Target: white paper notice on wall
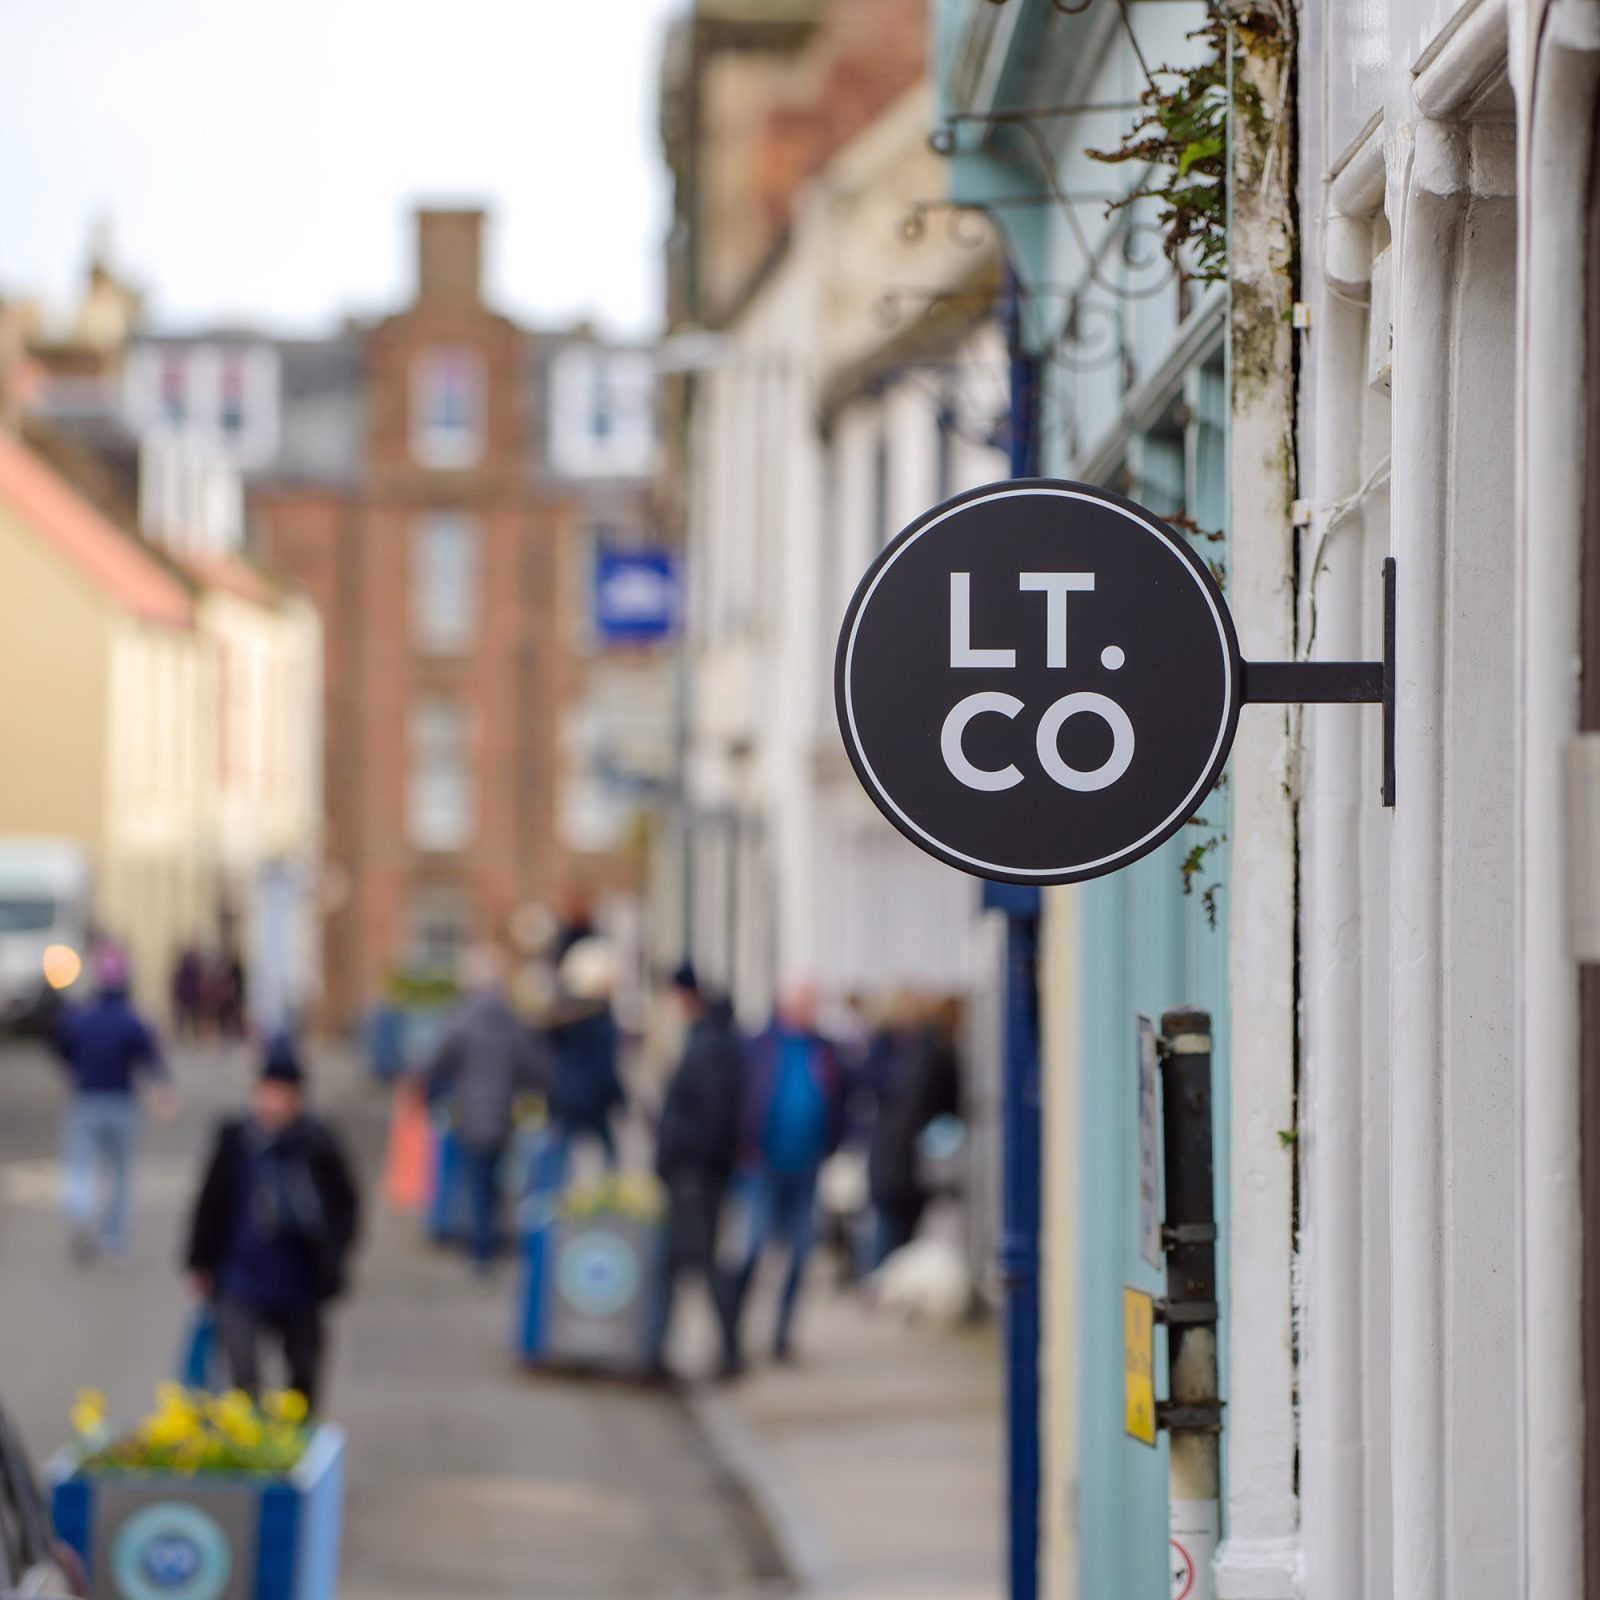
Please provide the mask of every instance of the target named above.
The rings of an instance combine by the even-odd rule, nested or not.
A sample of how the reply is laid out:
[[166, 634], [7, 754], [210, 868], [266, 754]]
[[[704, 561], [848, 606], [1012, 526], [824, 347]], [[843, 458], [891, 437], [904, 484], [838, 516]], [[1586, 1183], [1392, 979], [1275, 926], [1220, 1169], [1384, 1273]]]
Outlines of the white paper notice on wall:
[[1217, 1500], [1176, 1500], [1170, 1501], [1169, 1522], [1171, 1566], [1171, 1600], [1213, 1600], [1212, 1563], [1218, 1542], [1219, 1514]]
[[1566, 749], [1566, 814], [1570, 940], [1573, 959], [1580, 963], [1600, 963], [1600, 734], [1586, 733], [1569, 740]]
[[1159, 1270], [1162, 1265], [1160, 1172], [1160, 1135], [1157, 1084], [1157, 1036], [1152, 1020], [1142, 1016], [1137, 1019], [1138, 1049], [1139, 1140], [1139, 1215], [1141, 1256], [1153, 1268]]

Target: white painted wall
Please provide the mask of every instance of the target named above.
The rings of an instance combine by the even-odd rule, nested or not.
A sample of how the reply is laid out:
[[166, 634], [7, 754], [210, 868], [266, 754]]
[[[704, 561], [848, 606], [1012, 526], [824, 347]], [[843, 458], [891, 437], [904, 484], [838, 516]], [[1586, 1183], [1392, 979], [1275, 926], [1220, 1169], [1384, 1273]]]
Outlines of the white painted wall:
[[1506, 8], [1481, 1], [1365, 8], [1309, 30], [1300, 97], [1307, 126], [1301, 169], [1328, 174], [1307, 189], [1304, 373], [1301, 492], [1313, 510], [1301, 544], [1300, 647], [1333, 660], [1382, 653], [1377, 563], [1393, 551], [1399, 578], [1398, 806], [1377, 806], [1380, 717], [1364, 709], [1307, 708], [1296, 766], [1301, 806], [1300, 1594], [1465, 1600], [1582, 1594], [1575, 971], [1563, 937], [1559, 759], [1575, 721], [1576, 570], [1582, 499], [1584, 170], [1600, 64], [1594, 8], [1512, 4], [1508, 84], [1492, 83], [1508, 62]]

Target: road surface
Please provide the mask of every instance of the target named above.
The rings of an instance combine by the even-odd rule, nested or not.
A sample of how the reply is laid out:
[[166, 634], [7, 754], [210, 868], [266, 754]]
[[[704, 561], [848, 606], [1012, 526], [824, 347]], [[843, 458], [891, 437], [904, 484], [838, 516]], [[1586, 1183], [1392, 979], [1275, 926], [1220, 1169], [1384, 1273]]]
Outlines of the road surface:
[[[476, 1285], [453, 1258], [422, 1244], [413, 1220], [385, 1214], [371, 1195], [382, 1155], [387, 1103], [344, 1055], [312, 1053], [313, 1082], [364, 1172], [370, 1224], [352, 1298], [337, 1318], [327, 1411], [349, 1431], [350, 1449], [342, 1600], [668, 1600], [711, 1600], [757, 1592], [771, 1562], [760, 1530], [671, 1395], [613, 1384], [531, 1377], [514, 1369], [507, 1354], [510, 1284]], [[139, 1178], [136, 1239], [127, 1261], [81, 1268], [70, 1261], [59, 1213], [60, 1170], [55, 1154], [61, 1087], [50, 1056], [34, 1046], [6, 1044], [0, 1054], [0, 1396], [40, 1462], [63, 1440], [71, 1397], [81, 1385], [104, 1389], [115, 1417], [139, 1413], [154, 1382], [171, 1374], [189, 1306], [176, 1265], [184, 1213], [215, 1116], [242, 1098], [252, 1069], [247, 1051], [215, 1045], [187, 1048], [174, 1063], [185, 1099], [174, 1124], [148, 1130]]]

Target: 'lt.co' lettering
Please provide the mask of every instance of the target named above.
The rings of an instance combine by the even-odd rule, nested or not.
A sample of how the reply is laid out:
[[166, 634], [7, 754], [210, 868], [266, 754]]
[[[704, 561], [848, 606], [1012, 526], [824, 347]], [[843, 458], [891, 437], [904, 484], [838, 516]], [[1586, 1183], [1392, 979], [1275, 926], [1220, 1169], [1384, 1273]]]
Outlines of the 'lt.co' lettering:
[[[1075, 792], [1093, 792], [1109, 787], [1125, 774], [1132, 762], [1136, 741], [1131, 721], [1119, 703], [1098, 692], [1079, 691], [1060, 696], [1045, 711], [1036, 730], [1035, 747], [1041, 769], [1059, 786]], [[947, 768], [961, 784], [981, 792], [1001, 792], [1023, 782], [1023, 774], [1013, 762], [998, 768], [980, 768], [964, 753], [964, 734], [971, 721], [985, 713], [1013, 719], [1025, 708], [1020, 698], [1002, 691], [988, 690], [965, 696], [948, 713], [941, 728], [940, 751]], [[1095, 574], [1082, 572], [1029, 572], [1019, 574], [1019, 590], [1043, 593], [1046, 598], [1046, 665], [1053, 669], [1066, 668], [1068, 657], [1067, 596], [1094, 590]], [[952, 668], [1015, 669], [1017, 652], [1011, 647], [975, 646], [971, 639], [970, 573], [950, 573], [950, 661]], [[1077, 715], [1098, 716], [1112, 733], [1112, 751], [1100, 766], [1087, 770], [1074, 767], [1059, 755], [1060, 733], [1069, 719]], [[1114, 646], [1101, 653], [1102, 664], [1112, 671], [1123, 665], [1123, 652]]]

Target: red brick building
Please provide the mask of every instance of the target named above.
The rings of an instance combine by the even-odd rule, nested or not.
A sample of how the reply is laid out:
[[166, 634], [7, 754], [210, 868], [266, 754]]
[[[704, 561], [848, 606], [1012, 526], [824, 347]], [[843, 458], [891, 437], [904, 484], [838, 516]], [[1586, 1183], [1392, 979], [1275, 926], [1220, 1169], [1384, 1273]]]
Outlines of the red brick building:
[[481, 288], [483, 215], [475, 211], [423, 211], [417, 217], [418, 273], [414, 303], [385, 320], [314, 349], [284, 351], [282, 410], [286, 445], [277, 470], [251, 490], [251, 523], [262, 554], [311, 594], [324, 619], [327, 831], [326, 1022], [352, 1023], [398, 966], [446, 962], [470, 938], [502, 936], [520, 904], [554, 898], [565, 885], [557, 825], [560, 718], [574, 690], [573, 590], [571, 517], [566, 502], [540, 491], [529, 335], [484, 303]]

